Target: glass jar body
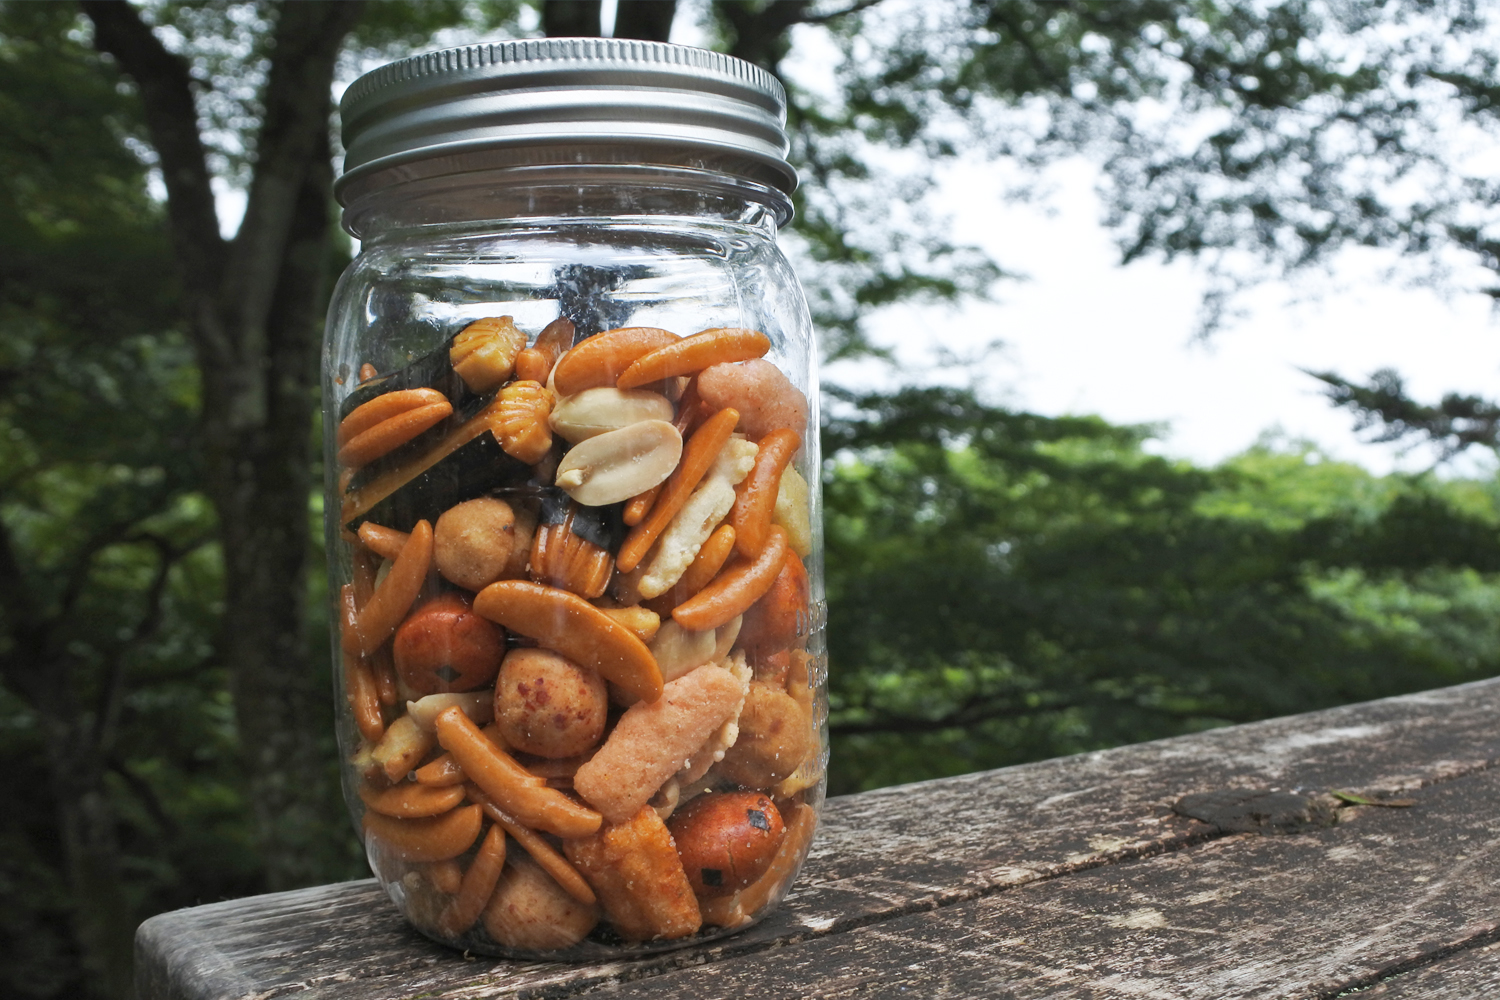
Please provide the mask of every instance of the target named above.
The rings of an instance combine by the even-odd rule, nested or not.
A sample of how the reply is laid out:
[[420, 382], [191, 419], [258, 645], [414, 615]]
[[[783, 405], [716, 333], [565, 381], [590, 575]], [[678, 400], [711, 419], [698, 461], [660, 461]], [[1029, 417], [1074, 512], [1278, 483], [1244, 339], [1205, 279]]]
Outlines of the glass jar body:
[[458, 948], [508, 956], [588, 959], [662, 949], [740, 929], [764, 915], [785, 894], [808, 849], [825, 787], [827, 719], [815, 347], [804, 297], [774, 238], [777, 208], [716, 178], [600, 177], [533, 171], [413, 192], [368, 210], [377, 225], [334, 293], [324, 351], [325, 514], [344, 793], [377, 878], [418, 931]]

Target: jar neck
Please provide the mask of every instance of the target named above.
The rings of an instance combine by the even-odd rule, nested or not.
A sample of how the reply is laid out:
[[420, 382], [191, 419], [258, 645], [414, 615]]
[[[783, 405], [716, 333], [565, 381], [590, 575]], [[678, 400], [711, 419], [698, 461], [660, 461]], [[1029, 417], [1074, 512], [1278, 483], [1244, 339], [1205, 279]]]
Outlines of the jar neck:
[[792, 218], [792, 206], [787, 193], [732, 174], [686, 168], [641, 165], [551, 164], [486, 169], [400, 181], [371, 190], [346, 204], [343, 227], [367, 244], [435, 227], [452, 228], [499, 220], [673, 217], [717, 221], [773, 232]]

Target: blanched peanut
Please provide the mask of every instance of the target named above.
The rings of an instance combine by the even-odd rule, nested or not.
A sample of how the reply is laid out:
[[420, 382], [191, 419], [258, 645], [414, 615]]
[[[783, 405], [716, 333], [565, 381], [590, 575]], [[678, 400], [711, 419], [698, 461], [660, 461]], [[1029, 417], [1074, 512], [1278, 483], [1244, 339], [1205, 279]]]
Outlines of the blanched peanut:
[[439, 572], [448, 580], [461, 587], [476, 591], [502, 577], [506, 572], [517, 537], [515, 512], [506, 501], [489, 497], [480, 497], [460, 503], [450, 508], [439, 517], [434, 529], [434, 561]]
[[555, 482], [578, 503], [590, 506], [601, 506], [624, 501], [664, 481], [677, 466], [683, 447], [681, 436], [672, 424], [663, 420], [643, 420], [587, 438], [568, 451], [559, 464]]
[[403, 715], [392, 722], [372, 752], [373, 759], [381, 767], [390, 782], [400, 782], [431, 749], [436, 741], [434, 735], [418, 726], [409, 716]]
[[698, 392], [705, 403], [714, 408], [732, 407], [740, 413], [739, 429], [755, 440], [776, 429], [786, 428], [802, 432], [807, 425], [808, 407], [806, 398], [777, 367], [761, 358], [734, 364], [715, 365], [704, 370], [697, 377]]
[[665, 680], [669, 682], [711, 661], [716, 648], [716, 632], [712, 630], [697, 632], [688, 631], [675, 621], [669, 620], [662, 625], [650, 647]]
[[807, 482], [794, 467], [788, 465], [783, 472], [778, 490], [773, 513], [773, 523], [783, 528], [787, 532], [790, 548], [801, 558], [807, 558], [812, 550], [812, 530], [809, 512], [809, 488]]
[[493, 718], [493, 699], [490, 690], [459, 693], [440, 693], [427, 695], [415, 701], [408, 701], [406, 707], [408, 715], [424, 730], [435, 732], [435, 721], [438, 714], [452, 706], [458, 706], [471, 720], [480, 725], [488, 724]]
[[588, 438], [645, 420], [673, 421], [674, 413], [672, 404], [661, 394], [644, 390], [625, 391], [611, 387], [598, 387], [562, 398], [553, 409], [549, 418], [552, 429], [571, 444], [576, 444]]

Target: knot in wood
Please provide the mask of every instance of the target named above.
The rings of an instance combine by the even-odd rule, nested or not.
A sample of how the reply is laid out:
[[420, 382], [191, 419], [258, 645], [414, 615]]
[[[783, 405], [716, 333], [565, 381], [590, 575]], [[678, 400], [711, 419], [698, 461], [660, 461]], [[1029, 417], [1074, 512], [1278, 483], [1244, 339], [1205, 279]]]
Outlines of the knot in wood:
[[1173, 810], [1180, 815], [1211, 824], [1225, 833], [1291, 834], [1314, 828], [1333, 826], [1336, 822], [1337, 804], [1327, 796], [1307, 796], [1286, 792], [1251, 789], [1223, 789], [1186, 795], [1173, 804]]

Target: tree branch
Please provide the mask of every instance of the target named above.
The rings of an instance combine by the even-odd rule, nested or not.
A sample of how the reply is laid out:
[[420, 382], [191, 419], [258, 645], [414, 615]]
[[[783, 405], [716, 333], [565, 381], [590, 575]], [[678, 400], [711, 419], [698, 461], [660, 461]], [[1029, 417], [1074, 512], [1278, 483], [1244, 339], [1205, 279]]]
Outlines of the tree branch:
[[177, 256], [189, 291], [201, 295], [216, 289], [223, 270], [225, 249], [219, 226], [205, 153], [201, 140], [189, 66], [184, 59], [167, 51], [127, 0], [80, 0], [80, 7], [94, 24], [96, 48], [112, 56], [135, 82], [142, 101], [150, 137], [159, 158], [162, 175], [168, 194], [168, 212]]
[[264, 354], [264, 334], [302, 183], [312, 160], [325, 148], [331, 110], [331, 85], [337, 56], [344, 37], [359, 19], [362, 2], [308, 2], [282, 4], [275, 31], [271, 65], [264, 96], [265, 113], [256, 144], [256, 162], [243, 221], [233, 243], [221, 300], [236, 310], [237, 352], [241, 363], [258, 362]]

